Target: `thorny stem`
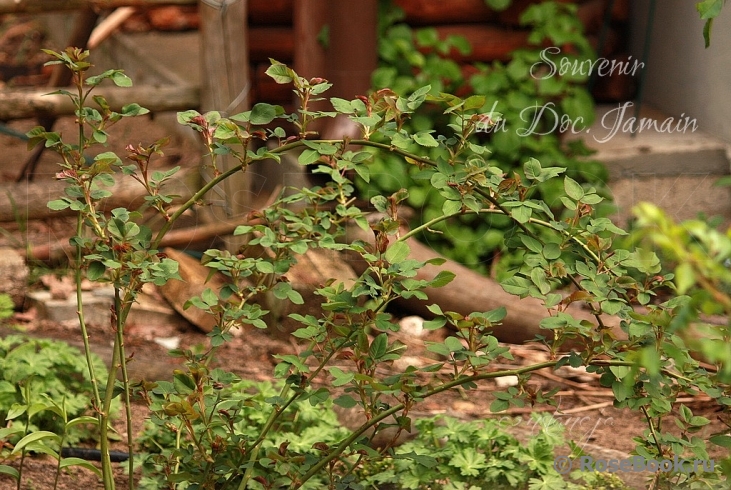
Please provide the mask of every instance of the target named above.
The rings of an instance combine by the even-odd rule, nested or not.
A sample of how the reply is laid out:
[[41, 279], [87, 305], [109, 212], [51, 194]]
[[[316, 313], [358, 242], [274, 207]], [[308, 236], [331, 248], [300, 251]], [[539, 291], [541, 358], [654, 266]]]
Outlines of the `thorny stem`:
[[663, 458], [663, 452], [657, 434], [655, 430], [654, 424], [645, 406], [641, 406], [640, 408], [646, 419], [651, 434], [655, 445], [658, 452], [658, 458], [661, 459]]
[[[274, 409], [267, 420], [259, 435], [252, 445], [253, 450], [248, 462], [250, 463], [238, 488], [240, 490], [245, 490], [248, 482], [252, 475], [255, 461], [256, 462], [261, 444], [272, 427], [281, 414], [300, 396], [300, 393], [294, 393], [282, 406]], [[338, 350], [333, 350], [325, 356], [316, 369], [312, 372], [307, 380], [307, 384], [310, 384], [313, 379], [321, 372]], [[280, 398], [284, 398], [289, 390], [289, 386], [285, 384], [280, 394]], [[354, 334], [353, 330], [345, 340], [346, 341]]]

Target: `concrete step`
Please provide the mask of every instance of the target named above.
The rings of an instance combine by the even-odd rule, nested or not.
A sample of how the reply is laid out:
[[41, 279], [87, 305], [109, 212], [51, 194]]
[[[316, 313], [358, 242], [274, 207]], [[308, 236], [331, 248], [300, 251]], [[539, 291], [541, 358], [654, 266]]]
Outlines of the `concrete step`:
[[[614, 219], [622, 225], [626, 225], [631, 216], [631, 207], [642, 201], [650, 201], [660, 206], [676, 220], [694, 219], [700, 215], [711, 216], [723, 216], [725, 223], [731, 223], [731, 192], [729, 188], [715, 185], [719, 178], [730, 173], [731, 161], [728, 144], [701, 131], [696, 121], [685, 114], [670, 116], [650, 107], [643, 106], [638, 121], [634, 121], [634, 106], [628, 103], [613, 105], [598, 106], [595, 123], [580, 135], [588, 147], [596, 151], [592, 158], [603, 162], [607, 167], [609, 174], [609, 186], [619, 210]], [[632, 133], [632, 126], [640, 128]]]

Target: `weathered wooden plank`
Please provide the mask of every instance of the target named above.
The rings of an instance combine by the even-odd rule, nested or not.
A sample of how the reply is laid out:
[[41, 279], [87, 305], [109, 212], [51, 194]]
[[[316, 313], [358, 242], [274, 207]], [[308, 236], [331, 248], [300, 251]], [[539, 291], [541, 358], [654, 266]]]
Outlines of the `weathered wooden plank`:
[[514, 50], [527, 45], [528, 31], [506, 29], [490, 25], [446, 25], [436, 27], [439, 37], [445, 40], [449, 35], [461, 36], [467, 39], [472, 47], [471, 53], [463, 54], [454, 49], [449, 53], [450, 58], [459, 62], [487, 61], [501, 60], [505, 61], [510, 59], [511, 54]]
[[[101, 87], [95, 89], [94, 94], [104, 96], [113, 110], [120, 111], [124, 105], [133, 101], [153, 112], [184, 110], [200, 107], [200, 92], [198, 88], [187, 86], [158, 87], [142, 86], [136, 86], [131, 88]], [[0, 91], [0, 120], [10, 120], [30, 118], [49, 115], [60, 116], [74, 114], [74, 106], [68, 97], [63, 95], [47, 95], [50, 89], [38, 90], [13, 89]]]
[[310, 0], [305, 2], [292, 0], [249, 0], [247, 13], [250, 25], [292, 25], [295, 14], [294, 12], [298, 5], [303, 4], [308, 4]]
[[[236, 0], [232, 2], [219, 2], [199, 1], [202, 80], [201, 85], [201, 107], [203, 111], [219, 111], [224, 116], [230, 116], [247, 110], [250, 106], [249, 47], [247, 21], [247, 0]], [[207, 198], [215, 205], [210, 208], [213, 214], [209, 219], [221, 221], [244, 215], [251, 210], [250, 206], [251, 196], [249, 175], [243, 172], [239, 172], [221, 183]], [[234, 158], [227, 155], [218, 155], [216, 163], [218, 170], [225, 171], [241, 164]], [[243, 244], [243, 237], [236, 237], [227, 241], [227, 249], [234, 251]]]
[[[248, 35], [249, 57], [251, 62], [267, 62], [271, 58], [281, 62], [290, 62], [293, 58], [295, 50], [295, 37], [293, 27], [275, 26], [252, 26], [248, 31]], [[241, 50], [241, 45], [236, 47]]]
[[405, 17], [404, 21], [411, 25], [439, 25], [459, 23], [482, 23], [494, 21], [498, 14], [487, 6], [484, 0], [451, 0], [447, 2], [437, 2], [433, 0], [395, 0], [394, 4], [404, 11]]
[[192, 5], [196, 3], [196, 0], [0, 0], [0, 14], [19, 13], [37, 13], [59, 11], [71, 11], [90, 6], [100, 9], [108, 9], [126, 6], [143, 6], [147, 7], [151, 6], [170, 5]]

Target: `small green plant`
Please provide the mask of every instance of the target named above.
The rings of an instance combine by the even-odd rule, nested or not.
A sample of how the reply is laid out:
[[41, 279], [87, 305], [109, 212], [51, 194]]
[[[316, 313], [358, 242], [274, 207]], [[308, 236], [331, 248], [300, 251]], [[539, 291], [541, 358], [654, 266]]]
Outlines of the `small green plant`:
[[[56, 482], [62, 469], [71, 466], [81, 466], [101, 474], [98, 469], [86, 461], [76, 458], [62, 458], [59, 451], [66, 445], [72, 445], [83, 439], [91, 439], [98, 432], [90, 429], [98, 422], [96, 417], [92, 417], [91, 394], [91, 381], [79, 351], [64, 342], [9, 336], [0, 340], [0, 418], [8, 423], [0, 432], [0, 441], [4, 442], [0, 450], [0, 461], [9, 461], [20, 456], [19, 470], [7, 464], [0, 464], [0, 472], [15, 477], [19, 490], [22, 480], [23, 465], [27, 452], [48, 454], [58, 460]], [[103, 377], [106, 369], [98, 358], [94, 357], [97, 373]]]
[[[88, 369], [79, 350], [63, 342], [43, 339], [33, 339], [17, 335], [11, 335], [0, 340], [0, 419], [5, 420], [13, 420], [18, 406], [48, 403], [48, 398], [64, 405], [64, 412], [72, 419], [89, 413], [93, 409], [90, 401], [91, 381], [88, 375]], [[45, 411], [34, 417], [33, 429], [48, 431], [58, 434], [63, 433], [65, 421], [59, 418], [52, 411]], [[93, 434], [81, 428], [66, 435], [66, 441], [72, 444]], [[106, 378], [106, 368], [98, 357], [93, 356], [93, 362], [101, 380]]]
[[714, 20], [720, 13], [725, 3], [725, 0], [704, 0], [696, 3], [696, 8], [699, 12], [700, 18], [706, 21], [704, 25], [703, 34], [706, 48], [710, 47], [710, 38]]
[[[487, 419], [482, 421], [466, 422], [443, 416], [421, 419], [415, 421], [415, 429], [419, 431], [417, 438], [395, 449], [393, 459], [375, 474], [370, 474], [363, 480], [375, 486], [388, 483], [397, 484], [399, 488], [410, 489], [447, 488], [499, 489], [526, 488], [532, 479], [541, 480], [552, 478], [567, 484], [553, 468], [555, 450], [564, 445], [563, 426], [559, 424], [549, 415], [536, 415], [532, 421], [538, 429], [527, 442], [521, 443], [509, 430], [510, 422]], [[362, 470], [367, 474], [370, 469], [367, 464]]]

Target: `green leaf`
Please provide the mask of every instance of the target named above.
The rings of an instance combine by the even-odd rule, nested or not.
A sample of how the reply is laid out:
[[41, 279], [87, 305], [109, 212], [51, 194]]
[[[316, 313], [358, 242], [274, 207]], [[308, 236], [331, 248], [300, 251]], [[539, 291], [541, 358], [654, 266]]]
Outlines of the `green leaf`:
[[567, 176], [564, 179], [564, 188], [568, 196], [576, 201], [581, 200], [584, 196], [584, 191], [582, 187], [579, 183]]
[[348, 395], [343, 395], [333, 400], [333, 403], [341, 407], [346, 408], [351, 408], [356, 407], [357, 403], [354, 398]]
[[333, 386], [342, 386], [351, 382], [355, 375], [351, 372], [346, 373], [337, 367], [329, 367], [330, 374], [335, 378], [333, 382]]
[[392, 264], [396, 264], [402, 262], [407, 259], [410, 253], [410, 248], [406, 242], [396, 242], [387, 249], [385, 254], [385, 258], [388, 262]]
[[422, 325], [424, 329], [429, 330], [435, 330], [441, 328], [445, 325], [447, 321], [445, 317], [438, 317], [431, 320], [425, 321]]
[[450, 352], [459, 352], [464, 350], [464, 346], [458, 338], [450, 336], [444, 340], [444, 344]]
[[150, 111], [136, 103], [132, 103], [123, 106], [122, 109], [121, 114], [126, 117], [130, 117], [148, 114]]
[[252, 124], [259, 125], [264, 125], [268, 124], [276, 118], [277, 114], [276, 108], [270, 104], [262, 103], [256, 103], [251, 110], [250, 121]]
[[87, 278], [91, 281], [97, 281], [104, 276], [105, 272], [106, 272], [106, 268], [102, 262], [98, 261], [92, 261], [89, 265], [87, 271]]
[[501, 321], [506, 317], [507, 311], [504, 306], [487, 312], [485, 315], [486, 320], [492, 324], [497, 323]]
[[442, 213], [446, 216], [450, 216], [456, 214], [460, 212], [462, 208], [462, 204], [460, 201], [446, 200], [442, 206]]
[[688, 262], [681, 262], [675, 269], [675, 276], [674, 281], [678, 294], [684, 294], [696, 283], [696, 276], [692, 265]]
[[431, 136], [430, 131], [421, 131], [421, 132], [414, 134], [413, 138], [415, 142], [422, 146], [429, 147], [435, 147], [439, 146], [438, 142]]
[[68, 200], [64, 199], [59, 199], [57, 200], [49, 201], [47, 205], [49, 209], [57, 211], [66, 209], [70, 206], [70, 202]]
[[74, 427], [81, 424], [90, 424], [98, 426], [99, 422], [97, 418], [90, 416], [81, 416], [73, 419], [69, 421], [66, 425], [66, 429]]
[[700, 18], [704, 20], [708, 19], [712, 19], [718, 16], [726, 0], [704, 0], [697, 3], [696, 8], [700, 15]]
[[525, 246], [531, 251], [539, 254], [542, 252], [543, 248], [542, 244], [534, 238], [527, 235], [520, 235], [520, 239]]
[[17, 403], [13, 403], [8, 411], [7, 410], [6, 420], [12, 420], [25, 413], [29, 406]]
[[122, 87], [130, 87], [133, 85], [131, 79], [126, 75], [120, 71], [115, 71], [111, 78], [115, 85]]
[[464, 448], [449, 461], [449, 465], [458, 468], [462, 476], [471, 476], [475, 477], [481, 474], [484, 469], [487, 468], [486, 457], [483, 453], [475, 451], [470, 448]]
[[287, 293], [287, 298], [294, 304], [300, 305], [304, 304], [304, 300], [300, 293], [293, 289], [290, 289]]
[[631, 368], [628, 366], [610, 366], [610, 370], [615, 376], [618, 380], [621, 380], [625, 378], [631, 372]]
[[279, 84], [285, 84], [293, 82], [296, 76], [295, 72], [289, 68], [285, 65], [272, 59], [269, 60], [273, 64], [267, 69], [265, 73], [273, 79]]
[[504, 290], [510, 294], [516, 295], [522, 297], [526, 297], [529, 291], [530, 282], [526, 278], [519, 276], [514, 276], [507, 279], [503, 280], [500, 284]]
[[546, 273], [543, 269], [537, 268], [532, 269], [530, 274], [532, 282], [537, 286], [542, 294], [549, 294], [552, 288], [550, 284], [547, 279]]
[[95, 473], [98, 477], [102, 478], [102, 473], [100, 469], [96, 466], [90, 462], [80, 458], [72, 457], [67, 458], [63, 458], [59, 465], [59, 469], [75, 466], [81, 467], [89, 470]]
[[650, 250], [638, 248], [631, 253], [628, 259], [622, 261], [622, 264], [627, 267], [632, 267], [645, 274], [657, 274], [662, 268], [660, 261], [656, 254]]
[[609, 315], [613, 315], [617, 314], [621, 310], [624, 305], [623, 301], [615, 300], [607, 300], [601, 302], [601, 308], [603, 312]]
[[321, 154], [317, 151], [312, 149], [304, 149], [298, 158], [298, 162], [302, 165], [307, 165], [315, 162], [319, 160]]
[[448, 284], [453, 281], [456, 276], [457, 275], [450, 271], [440, 271], [435, 277], [429, 284], [430, 287], [436, 287], [434, 288], [442, 287]]
[[338, 112], [346, 114], [351, 114], [355, 112], [351, 102], [345, 99], [335, 97], [331, 97], [330, 101], [334, 109]]
[[558, 259], [561, 255], [561, 250], [559, 244], [555, 243], [547, 243], [544, 247], [542, 251], [543, 257], [549, 260], [554, 260]]
[[187, 110], [189, 111], [178, 112], [176, 116], [178, 123], [182, 125], [189, 125], [191, 120], [201, 115], [198, 111], [194, 110]]
[[527, 206], [519, 206], [512, 209], [511, 214], [516, 221], [520, 223], [525, 223], [529, 221], [532, 215], [532, 210]]
[[507, 410], [510, 406], [509, 402], [505, 400], [497, 399], [491, 403], [490, 407], [490, 411], [494, 413], [503, 411]]
[[19, 452], [28, 445], [35, 442], [40, 441], [47, 439], [52, 441], [56, 444], [60, 444], [61, 440], [60, 436], [52, 432], [48, 431], [38, 431], [27, 435], [20, 440], [16, 445], [13, 450], [11, 454], [15, 454]]
[[710, 436], [709, 441], [714, 444], [731, 450], [731, 436], [723, 434], [718, 435]]
[[374, 360], [378, 360], [384, 356], [387, 352], [388, 340], [388, 336], [386, 333], [382, 333], [375, 338], [371, 344], [369, 350], [369, 354]]
[[542, 170], [540, 162], [534, 158], [530, 158], [524, 165], [524, 173], [526, 177], [531, 180], [537, 180], [541, 174], [541, 170]]
[[3, 474], [8, 475], [16, 480], [20, 479], [19, 478], [19, 474], [18, 470], [10, 466], [6, 465], [0, 465], [0, 474]]

